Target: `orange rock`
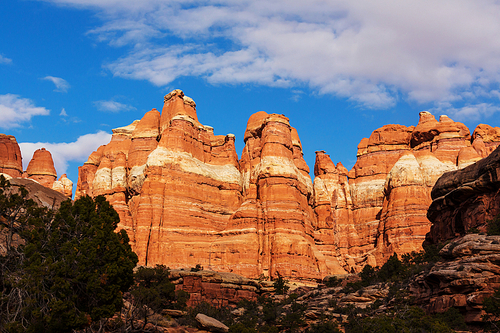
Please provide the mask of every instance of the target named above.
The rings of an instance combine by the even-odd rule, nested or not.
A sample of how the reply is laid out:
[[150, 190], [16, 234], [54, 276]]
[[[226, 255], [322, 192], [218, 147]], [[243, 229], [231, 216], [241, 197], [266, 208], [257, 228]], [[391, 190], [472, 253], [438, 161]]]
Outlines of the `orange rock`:
[[215, 136], [212, 128], [200, 124], [197, 120], [194, 102], [179, 91], [175, 91], [165, 97], [165, 102], [161, 116], [156, 110], [149, 111], [140, 121], [114, 131], [111, 142], [94, 153], [80, 171], [78, 188], [82, 194], [105, 195], [120, 215], [120, 224], [129, 234], [134, 251], [139, 255], [140, 263], [150, 265], [165, 264], [171, 268], [209, 264], [211, 258], [209, 247], [219, 237], [217, 233], [224, 229], [230, 216], [241, 203], [241, 182], [233, 135]]
[[276, 276], [277, 272], [290, 278], [317, 279], [327, 270], [325, 260], [321, 252], [316, 248], [313, 237], [313, 226], [314, 216], [309, 202], [312, 192], [312, 182], [305, 168], [297, 133], [290, 127], [288, 118], [282, 115], [259, 112], [250, 117], [245, 136], [245, 147], [239, 164], [243, 180], [243, 202], [229, 220], [228, 226], [221, 232], [222, 238], [213, 244], [212, 251], [214, 258], [211, 263], [211, 267], [227, 270], [246, 276], [257, 277], [261, 274], [268, 276]]
[[0, 134], [0, 173], [8, 175], [14, 178], [18, 178], [22, 176], [23, 171], [22, 162], [22, 157], [20, 149], [15, 137], [10, 135]]
[[172, 268], [192, 267], [198, 264], [213, 270], [232, 272], [248, 277], [275, 276], [278, 272], [289, 279], [319, 279], [326, 275], [360, 271], [364, 265], [381, 266], [394, 251], [401, 254], [420, 250], [422, 242], [431, 225], [426, 215], [431, 189], [442, 174], [469, 164], [488, 154], [489, 147], [483, 137], [487, 137], [488, 143], [495, 142], [493, 130], [480, 126], [471, 145], [469, 129], [443, 115], [438, 122], [429, 112], [421, 112], [418, 126], [386, 125], [358, 144], [358, 160], [350, 172], [340, 163], [335, 165], [325, 151], [316, 152], [314, 185], [309, 175], [309, 168], [304, 160], [299, 135], [285, 116], [261, 111], [250, 116], [244, 136], [245, 146], [240, 160], [235, 152], [235, 135], [214, 135], [213, 128], [199, 123], [194, 102], [178, 89], [165, 96], [162, 114], [153, 109], [131, 125], [113, 130], [111, 142], [93, 153], [80, 171], [76, 195], [105, 195], [120, 215], [120, 226], [128, 232], [132, 246], [142, 265], [164, 264]]
[[422, 251], [422, 244], [428, 231], [430, 230], [430, 224], [426, 217], [427, 209], [430, 203], [430, 189], [427, 185], [423, 171], [417, 159], [411, 152], [405, 152], [393, 167], [387, 176], [384, 188], [384, 202], [380, 217], [380, 222], [378, 228], [377, 251], [376, 252], [377, 263], [383, 263], [394, 253], [401, 254]]
[[73, 182], [69, 179], [68, 179], [66, 174], [64, 174], [58, 179], [60, 180], [55, 181], [52, 186], [52, 189], [64, 194], [65, 195], [70, 198], [72, 197], [73, 186]]
[[44, 186], [51, 188], [53, 184], [57, 177], [57, 175], [51, 153], [44, 148], [42, 148], [35, 151], [26, 171], [29, 179], [35, 180]]
[[[476, 142], [471, 145], [469, 131], [463, 124], [454, 122], [446, 116], [441, 116], [438, 122], [429, 112], [421, 112], [419, 123], [416, 127], [407, 127], [399, 125], [387, 125], [374, 131], [368, 139], [363, 139], [358, 146], [357, 162], [349, 173], [349, 182], [343, 186], [350, 194], [350, 202], [344, 199], [348, 197], [344, 193], [339, 202], [332, 194], [347, 192], [339, 189], [339, 170], [333, 168], [333, 163], [327, 161], [325, 153], [319, 153], [316, 160], [314, 208], [316, 213], [318, 230], [315, 237], [324, 248], [327, 244], [329, 250], [346, 271], [359, 271], [365, 263], [381, 266], [394, 252], [401, 254], [422, 250], [421, 244], [430, 228], [430, 222], [426, 217], [426, 211], [431, 201], [430, 192], [438, 178], [447, 171], [452, 171], [478, 161], [487, 151], [480, 135], [496, 132], [483, 126], [477, 131]], [[341, 218], [335, 218], [335, 213], [340, 213]], [[326, 227], [331, 224], [334, 231]], [[494, 134], [489, 134], [488, 138], [493, 138]]]
[[[485, 145], [484, 146], [485, 153], [478, 152], [483, 158], [490, 154], [494, 150], [497, 148], [500, 143], [500, 127], [492, 127], [488, 125], [484, 124], [479, 124], [474, 131], [472, 135], [473, 145], [478, 141], [483, 143], [477, 143], [481, 146]], [[476, 151], [479, 149], [475, 147]]]

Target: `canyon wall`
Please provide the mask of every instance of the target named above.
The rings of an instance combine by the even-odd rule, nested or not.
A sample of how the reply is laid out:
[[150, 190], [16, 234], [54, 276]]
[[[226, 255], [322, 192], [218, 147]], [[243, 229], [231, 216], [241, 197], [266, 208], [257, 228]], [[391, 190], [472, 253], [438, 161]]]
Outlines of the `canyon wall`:
[[214, 135], [213, 128], [199, 124], [195, 102], [178, 89], [165, 96], [162, 112], [152, 109], [139, 121], [114, 130], [111, 142], [95, 151], [80, 169], [76, 195], [105, 195], [119, 213], [122, 227], [129, 233], [132, 245], [143, 265], [164, 264], [173, 268], [201, 265], [213, 270], [231, 272], [250, 277], [282, 275], [294, 279], [317, 279], [329, 274], [340, 274], [360, 271], [364, 265], [381, 266], [394, 252], [401, 254], [420, 250], [431, 225], [427, 217], [427, 209], [431, 202], [431, 190], [438, 178], [445, 172], [463, 168], [489, 155], [500, 143], [500, 129], [481, 124], [472, 135], [465, 126], [442, 115], [439, 120], [427, 112], [421, 112], [418, 126], [387, 125], [377, 130], [359, 143], [356, 163], [350, 172], [339, 162], [336, 166], [324, 151], [317, 151], [313, 182], [303, 157], [299, 135], [284, 115], [257, 112], [249, 118], [244, 138], [245, 146], [239, 160], [234, 145], [235, 135]]
[[418, 125], [409, 127], [398, 125], [387, 125], [374, 131], [370, 137], [362, 140], [358, 146], [358, 159], [352, 170], [345, 176], [346, 172], [341, 164], [336, 167], [324, 152], [317, 152], [314, 186], [315, 192], [314, 200], [318, 226], [317, 234], [318, 246], [326, 256], [336, 258], [342, 266], [357, 271], [365, 264], [380, 266], [394, 253], [402, 254], [422, 250], [422, 244], [432, 225], [427, 218], [427, 210], [432, 201], [431, 191], [438, 178], [446, 172], [460, 169], [479, 161], [499, 145], [498, 128], [493, 128], [487, 125], [479, 125], [471, 137], [469, 130], [463, 124], [452, 121], [448, 116], [441, 116], [438, 122], [429, 112], [421, 112]]

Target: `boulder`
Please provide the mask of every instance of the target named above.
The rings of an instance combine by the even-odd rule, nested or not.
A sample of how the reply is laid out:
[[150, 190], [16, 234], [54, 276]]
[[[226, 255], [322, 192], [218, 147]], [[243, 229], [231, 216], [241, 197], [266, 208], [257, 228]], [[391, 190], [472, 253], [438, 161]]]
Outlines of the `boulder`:
[[201, 325], [202, 328], [207, 330], [211, 332], [227, 332], [229, 331], [229, 327], [228, 327], [219, 321], [214, 318], [205, 315], [200, 313], [198, 313], [195, 318], [197, 322]]

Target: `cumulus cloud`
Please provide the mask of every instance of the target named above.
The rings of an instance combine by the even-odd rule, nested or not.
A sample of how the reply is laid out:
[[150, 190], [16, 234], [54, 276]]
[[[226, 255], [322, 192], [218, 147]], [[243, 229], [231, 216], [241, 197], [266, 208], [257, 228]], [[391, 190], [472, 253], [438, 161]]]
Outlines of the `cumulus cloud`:
[[55, 143], [43, 142], [31, 143], [29, 142], [19, 143], [23, 158], [23, 169], [26, 170], [28, 164], [36, 150], [42, 148], [46, 148], [52, 155], [56, 170], [59, 176], [67, 172], [68, 162], [78, 162], [83, 164], [88, 158], [92, 152], [96, 150], [100, 146], [109, 143], [112, 135], [103, 131], [98, 131], [100, 132], [80, 136], [75, 142], [65, 143]]
[[473, 105], [468, 105], [458, 108], [450, 108], [446, 111], [453, 116], [453, 118], [459, 121], [476, 121], [480, 119], [489, 117], [495, 113], [500, 111], [500, 107], [489, 103], [481, 103]]
[[20, 97], [19, 95], [11, 94], [6, 94], [4, 95], [0, 95], [0, 128], [5, 128], [7, 129], [21, 126], [22, 123], [30, 121], [33, 116], [44, 115], [49, 115], [51, 111], [43, 107], [38, 107], [29, 99]]
[[114, 75], [127, 78], [147, 80], [159, 86], [167, 85], [180, 76], [200, 76], [212, 83], [255, 83], [264, 85], [290, 87], [306, 85], [320, 93], [337, 95], [369, 107], [382, 108], [394, 105], [400, 96], [419, 103], [432, 102], [440, 103], [476, 99], [474, 86], [489, 90], [500, 83], [500, 4], [496, 1], [484, 0], [444, 1], [420, 0], [407, 1], [287, 0], [244, 0], [240, 1], [214, 0], [200, 1], [124, 0], [45, 0], [56, 3], [91, 8], [100, 12], [104, 24], [88, 32], [99, 40], [115, 46], [130, 45], [125, 55], [105, 65]]
[[47, 76], [43, 78], [43, 80], [47, 80], [52, 82], [55, 84], [56, 88], [54, 91], [59, 92], [67, 92], [70, 87], [69, 83], [65, 80], [61, 78], [52, 76]]
[[8, 58], [3, 56], [0, 53], [0, 64], [11, 64], [12, 62], [12, 60]]
[[125, 104], [111, 100], [102, 100], [98, 101], [95, 101], [94, 104], [97, 109], [101, 111], [114, 112], [127, 111], [136, 109], [135, 108], [135, 107]]

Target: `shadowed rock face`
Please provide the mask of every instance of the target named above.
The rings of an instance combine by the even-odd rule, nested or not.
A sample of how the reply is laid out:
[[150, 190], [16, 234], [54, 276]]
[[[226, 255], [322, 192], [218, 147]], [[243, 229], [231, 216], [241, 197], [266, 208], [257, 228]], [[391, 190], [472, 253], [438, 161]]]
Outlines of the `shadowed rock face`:
[[474, 164], [460, 170], [443, 174], [436, 183], [431, 194], [433, 200], [427, 215], [432, 224], [431, 229], [426, 239], [429, 243], [437, 243], [463, 235], [471, 228], [477, 228], [484, 231], [488, 221], [494, 219], [500, 212], [500, 148], [496, 148], [490, 155]]
[[484, 299], [492, 295], [500, 286], [500, 236], [490, 236], [474, 234], [468, 234], [449, 243], [440, 251], [440, 255], [443, 259], [436, 263], [429, 272], [418, 276], [411, 284], [410, 291], [416, 302], [432, 313], [442, 313], [451, 307], [455, 307], [465, 314], [465, 321], [471, 323], [482, 321], [482, 317], [485, 313], [482, 308]]
[[431, 201], [430, 192], [436, 181], [444, 172], [464, 167], [488, 155], [492, 147], [498, 144], [496, 130], [481, 124], [471, 137], [467, 127], [443, 115], [438, 122], [429, 112], [421, 112], [418, 126], [387, 125], [376, 130], [358, 145], [358, 160], [350, 172], [339, 162], [336, 166], [324, 151], [317, 152], [313, 183], [303, 156], [299, 135], [285, 116], [259, 111], [249, 118], [244, 138], [245, 146], [240, 160], [235, 152], [233, 135], [214, 135], [213, 128], [199, 124], [196, 112], [196, 104], [178, 89], [165, 96], [162, 112], [153, 109], [131, 125], [113, 130], [111, 142], [95, 151], [80, 169], [76, 196], [104, 194], [121, 216], [121, 225], [129, 234], [133, 248], [143, 265], [164, 264], [172, 268], [200, 265], [214, 270], [231, 272], [250, 277], [281, 275], [295, 279], [316, 279], [328, 275], [361, 270], [364, 265], [380, 266], [395, 252], [402, 254], [423, 249], [421, 245], [431, 225], [425, 214]]

